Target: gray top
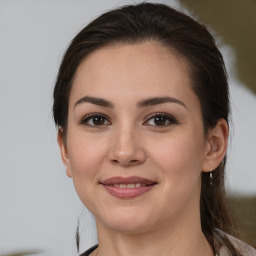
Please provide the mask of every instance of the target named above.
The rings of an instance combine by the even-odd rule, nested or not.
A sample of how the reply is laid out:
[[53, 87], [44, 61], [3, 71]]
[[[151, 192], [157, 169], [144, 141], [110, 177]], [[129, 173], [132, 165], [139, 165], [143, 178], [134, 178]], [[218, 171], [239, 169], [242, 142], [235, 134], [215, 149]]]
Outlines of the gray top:
[[218, 242], [219, 238], [224, 235], [225, 236], [227, 236], [230, 241], [235, 248], [240, 252], [241, 256], [256, 256], [256, 249], [248, 245], [242, 241], [221, 231], [219, 230], [218, 229], [218, 233], [215, 233], [216, 251], [216, 256], [233, 256], [225, 245], [219, 245]]
[[[232, 244], [236, 249], [238, 249], [241, 254], [241, 256], [256, 256], [256, 249], [246, 244], [240, 240], [223, 232], [219, 230], [218, 229], [216, 233], [215, 231], [215, 249], [216, 253], [215, 256], [232, 256], [232, 255], [226, 246], [222, 245], [221, 244], [221, 237], [223, 236], [227, 236]], [[95, 245], [79, 256], [89, 256], [98, 246], [99, 245]]]

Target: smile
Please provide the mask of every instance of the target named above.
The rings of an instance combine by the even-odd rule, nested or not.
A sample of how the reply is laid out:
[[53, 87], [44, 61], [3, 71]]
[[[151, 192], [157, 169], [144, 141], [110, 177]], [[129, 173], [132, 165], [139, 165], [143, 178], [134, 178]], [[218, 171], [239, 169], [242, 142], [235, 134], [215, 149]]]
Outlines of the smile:
[[119, 184], [109, 185], [112, 186], [122, 188], [136, 188], [148, 186], [145, 184], [138, 183], [134, 184], [136, 183], [132, 183], [130, 184]]
[[136, 197], [141, 195], [151, 190], [157, 183], [158, 182], [154, 181], [135, 176], [131, 176], [133, 177], [113, 177], [109, 179], [105, 180], [99, 183], [105, 188], [107, 192], [114, 196], [118, 198], [127, 198], [127, 199]]

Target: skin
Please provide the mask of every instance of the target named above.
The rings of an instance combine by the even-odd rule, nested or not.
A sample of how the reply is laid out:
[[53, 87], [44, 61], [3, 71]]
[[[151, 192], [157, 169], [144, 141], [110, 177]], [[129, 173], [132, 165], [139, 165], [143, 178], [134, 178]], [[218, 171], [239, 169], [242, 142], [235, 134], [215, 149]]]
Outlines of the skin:
[[[168, 49], [154, 42], [145, 42], [131, 45], [127, 44], [114, 45], [102, 48], [90, 54], [78, 67], [70, 94], [67, 132], [64, 140], [61, 129], [58, 134], [58, 141], [68, 176], [73, 178], [74, 185], [82, 202], [95, 216], [98, 234], [99, 248], [93, 253], [99, 256], [110, 255], [135, 255], [139, 251], [141, 255], [213, 255], [213, 251], [204, 236], [201, 230], [199, 205], [201, 176], [201, 171], [208, 172], [217, 167], [225, 155], [227, 145], [228, 129], [226, 122], [221, 119], [215, 128], [210, 131], [206, 137], [204, 134], [200, 103], [192, 88], [188, 65], [185, 59], [173, 53]], [[99, 182], [114, 176], [138, 176], [157, 181], [157, 185], [148, 192], [132, 199], [120, 199], [109, 194]], [[154, 97], [167, 97], [173, 98], [179, 101], [139, 107], [138, 102]], [[101, 98], [110, 102], [112, 107], [99, 106], [93, 103], [79, 100], [85, 96]], [[100, 113], [106, 116], [96, 126], [92, 118], [82, 123], [87, 114]], [[163, 118], [164, 125], [159, 125], [152, 116], [159, 112], [172, 116], [176, 121]]]

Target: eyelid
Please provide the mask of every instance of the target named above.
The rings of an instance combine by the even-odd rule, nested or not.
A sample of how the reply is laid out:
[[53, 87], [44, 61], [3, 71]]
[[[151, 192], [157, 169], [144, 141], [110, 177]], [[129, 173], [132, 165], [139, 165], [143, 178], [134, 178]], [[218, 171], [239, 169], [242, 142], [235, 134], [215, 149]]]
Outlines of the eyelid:
[[104, 124], [105, 125], [92, 125], [88, 124], [88, 122], [91, 118], [96, 117], [101, 117], [106, 118], [104, 119], [110, 124], [107, 124], [107, 125], [111, 124], [111, 122], [110, 122], [108, 117], [105, 115], [101, 113], [95, 112], [96, 113], [91, 113], [82, 117], [79, 121], [79, 124], [85, 125], [91, 127], [95, 128], [106, 125]]
[[155, 112], [157, 113], [153, 113], [148, 116], [147, 117], [146, 121], [142, 124], [146, 124], [147, 126], [146, 122], [147, 122], [151, 119], [157, 116], [160, 116], [166, 118], [168, 121], [169, 119], [170, 124], [164, 125], [148, 125], [151, 126], [159, 128], [163, 127], [163, 128], [174, 124], [178, 124], [178, 123], [177, 119], [173, 116], [164, 112]]
[[[174, 124], [178, 124], [178, 122], [176, 118], [172, 115], [168, 114], [164, 112], [157, 112], [151, 114], [146, 117], [146, 121], [142, 123], [144, 124], [142, 125], [146, 125], [154, 127], [162, 128], [173, 125]], [[104, 114], [97, 112], [93, 113], [91, 113], [84, 116], [79, 120], [79, 124], [85, 125], [89, 127], [96, 128], [102, 127], [103, 126], [112, 124], [109, 120], [109, 118]], [[163, 117], [167, 119], [169, 122], [169, 124], [161, 125], [151, 125], [146, 123], [153, 118], [157, 117], [158, 116]], [[92, 125], [88, 124], [88, 121], [95, 117], [103, 117], [108, 123], [109, 124], [96, 125]]]

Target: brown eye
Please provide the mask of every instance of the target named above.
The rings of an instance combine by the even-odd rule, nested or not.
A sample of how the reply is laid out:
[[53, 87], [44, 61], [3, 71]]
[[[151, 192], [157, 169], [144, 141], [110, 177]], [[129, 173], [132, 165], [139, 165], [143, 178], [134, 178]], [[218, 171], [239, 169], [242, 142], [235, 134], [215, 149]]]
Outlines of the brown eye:
[[105, 122], [105, 118], [101, 116], [96, 116], [92, 118], [91, 119], [91, 120], [94, 126], [95, 125], [103, 125]]
[[85, 125], [94, 127], [106, 125], [109, 125], [110, 123], [104, 115], [97, 114], [93, 114], [93, 115], [86, 116], [86, 117], [82, 119], [80, 123]]
[[155, 127], [164, 126], [164, 127], [169, 126], [173, 124], [177, 124], [177, 122], [175, 118], [167, 114], [163, 113], [158, 113], [151, 115], [151, 117], [147, 120], [146, 125], [155, 126]]
[[154, 123], [157, 125], [165, 125], [168, 120], [164, 117], [162, 116], [158, 116], [154, 117]]

